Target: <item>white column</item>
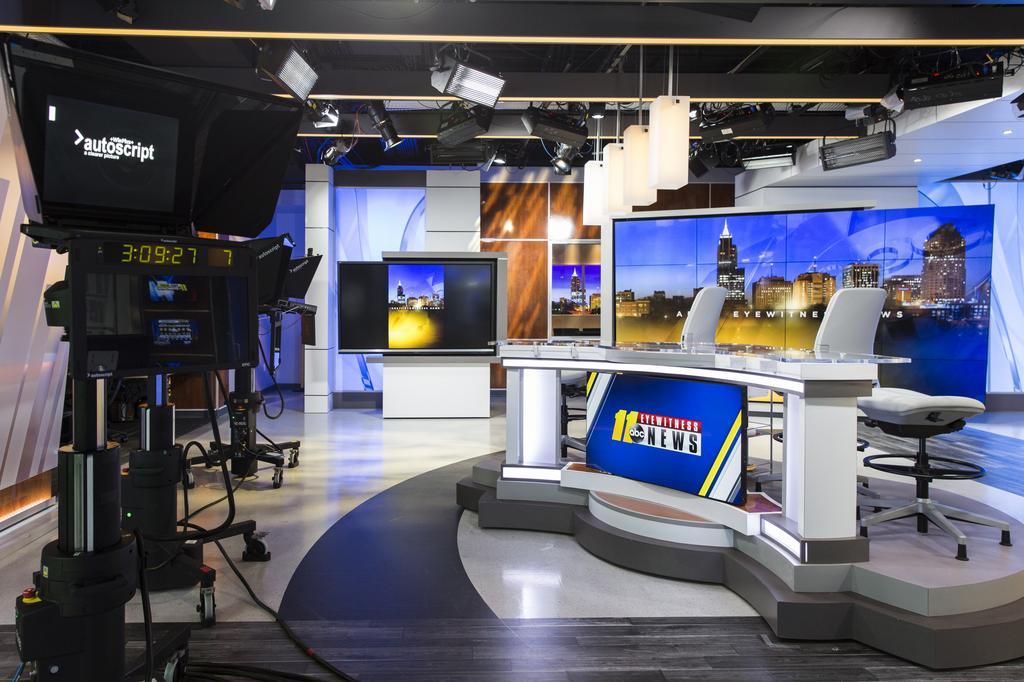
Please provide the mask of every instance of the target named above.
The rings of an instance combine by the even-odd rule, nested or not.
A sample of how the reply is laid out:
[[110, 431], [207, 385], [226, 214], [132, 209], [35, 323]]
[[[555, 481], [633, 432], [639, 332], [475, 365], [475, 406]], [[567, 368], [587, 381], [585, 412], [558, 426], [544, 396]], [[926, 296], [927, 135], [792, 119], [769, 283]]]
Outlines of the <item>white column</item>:
[[787, 395], [784, 410], [784, 452], [785, 476], [783, 505], [785, 516], [796, 524], [797, 533], [807, 540], [849, 538], [857, 536], [856, 506], [857, 436], [857, 401], [856, 397], [820, 398]]
[[479, 252], [480, 226], [480, 171], [468, 171], [428, 170], [426, 174], [425, 218], [425, 250], [449, 252]]
[[560, 372], [554, 370], [532, 369], [510, 369], [507, 374], [506, 407], [506, 463], [533, 466], [559, 467], [561, 451], [560, 400]]
[[336, 272], [337, 262], [334, 223], [334, 168], [321, 164], [308, 164], [305, 168], [305, 246], [323, 257], [304, 301], [317, 307], [316, 326], [316, 345], [304, 347], [304, 411], [308, 413], [326, 413], [332, 409], [337, 332]]

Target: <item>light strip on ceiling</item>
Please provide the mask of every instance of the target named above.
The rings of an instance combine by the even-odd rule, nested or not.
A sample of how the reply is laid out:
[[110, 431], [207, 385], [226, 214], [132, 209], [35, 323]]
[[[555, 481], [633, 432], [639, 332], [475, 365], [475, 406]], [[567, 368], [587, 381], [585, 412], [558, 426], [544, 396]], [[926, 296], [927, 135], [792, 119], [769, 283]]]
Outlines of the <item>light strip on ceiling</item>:
[[0, 32], [31, 33], [45, 33], [57, 35], [94, 35], [109, 36], [221, 38], [267, 40], [300, 40], [398, 42], [476, 43], [565, 44], [608, 45], [623, 44], [665, 46], [671, 45], [692, 46], [935, 46], [943, 47], [960, 46], [1018, 46], [1024, 43], [1024, 34], [1018, 37], [986, 38], [884, 39], [867, 37], [845, 38], [768, 38], [764, 37], [736, 38], [639, 37], [631, 36], [514, 36], [451, 34], [326, 33], [322, 32], [233, 31], [213, 30], [177, 29], [111, 28], [15, 25], [0, 25]]
[[[738, 136], [733, 140], [812, 140], [823, 139], [820, 135], [764, 135], [760, 136]], [[336, 137], [373, 139], [381, 137], [377, 134], [366, 133], [352, 134], [333, 134], [327, 131], [312, 133], [298, 133], [297, 137], [320, 138], [332, 138]], [[534, 136], [525, 135], [495, 135], [481, 135], [473, 139], [524, 140], [532, 140], [541, 139]], [[437, 134], [401, 134], [402, 138], [436, 139]], [[840, 140], [857, 139], [857, 135], [829, 135], [825, 140]], [[616, 139], [614, 135], [602, 135], [601, 140]], [[701, 140], [701, 136], [691, 136], [690, 140]], [[597, 135], [592, 135], [587, 139], [598, 139]]]
[[[692, 103], [748, 103], [752, 102], [765, 103], [879, 103], [881, 98], [849, 97], [777, 97], [767, 98], [754, 96], [748, 97], [690, 97]], [[312, 94], [309, 99], [336, 100], [351, 100], [358, 101], [374, 99], [381, 99], [387, 101], [409, 101], [442, 102], [456, 101], [456, 98], [426, 94], [421, 96], [413, 95], [349, 94], [323, 94]], [[638, 101], [638, 97], [611, 97], [601, 94], [573, 97], [547, 95], [501, 97], [498, 102], [515, 102], [519, 103], [545, 101], [576, 102], [634, 103]], [[654, 97], [643, 98], [643, 102], [653, 102]], [[289, 95], [277, 93], [276, 96], [289, 97]]]

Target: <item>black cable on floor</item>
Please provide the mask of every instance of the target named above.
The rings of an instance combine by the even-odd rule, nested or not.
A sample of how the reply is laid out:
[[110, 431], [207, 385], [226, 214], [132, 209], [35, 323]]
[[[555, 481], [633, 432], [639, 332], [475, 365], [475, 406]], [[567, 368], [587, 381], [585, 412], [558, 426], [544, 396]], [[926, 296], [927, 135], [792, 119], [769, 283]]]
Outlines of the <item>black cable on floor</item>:
[[280, 403], [280, 408], [276, 415], [270, 415], [267, 408], [267, 404], [264, 400], [263, 407], [263, 412], [266, 417], [271, 420], [279, 418], [285, 410], [285, 400], [282, 389], [277, 381], [275, 370], [270, 364], [265, 353], [261, 339], [257, 337], [260, 354], [266, 367], [275, 389], [279, 397]]
[[[218, 538], [213, 540], [227, 563], [246, 591], [253, 602], [266, 613], [272, 617], [292, 643], [296, 645], [304, 654], [338, 679], [344, 682], [357, 682], [356, 680], [320, 656], [314, 649], [304, 642], [280, 616], [275, 610], [260, 599], [242, 574]], [[192, 523], [187, 525], [200, 531], [205, 531], [201, 527]]]
[[146, 639], [145, 651], [146, 665], [146, 682], [150, 682], [153, 678], [154, 669], [153, 634], [153, 626], [151, 605], [146, 574], [146, 558], [144, 541], [141, 532], [136, 528], [133, 532], [138, 551], [138, 562], [139, 583], [144, 619], [144, 632]]

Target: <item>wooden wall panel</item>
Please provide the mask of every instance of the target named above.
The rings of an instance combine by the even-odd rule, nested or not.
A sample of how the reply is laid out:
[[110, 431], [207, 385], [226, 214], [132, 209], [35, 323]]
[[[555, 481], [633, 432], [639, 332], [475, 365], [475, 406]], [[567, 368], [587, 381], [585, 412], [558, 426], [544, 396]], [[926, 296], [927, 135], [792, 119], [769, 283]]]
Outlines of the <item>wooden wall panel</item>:
[[544, 183], [481, 183], [481, 239], [547, 238], [548, 202], [548, 185]]
[[[548, 326], [547, 310], [549, 266], [547, 242], [498, 241], [481, 243], [481, 251], [505, 251], [508, 255], [508, 338], [547, 338]], [[496, 364], [492, 369], [492, 388], [505, 387], [504, 371]]]
[[709, 208], [729, 208], [735, 206], [735, 186], [731, 184], [712, 184], [710, 187], [710, 201]]
[[13, 514], [33, 504], [49, 499], [54, 494], [53, 485], [55, 470], [50, 469], [0, 490], [0, 519]]
[[550, 194], [550, 211], [552, 218], [559, 217], [567, 218], [572, 222], [573, 230], [570, 239], [600, 239], [600, 226], [583, 225], [583, 183], [556, 183], [551, 185]]

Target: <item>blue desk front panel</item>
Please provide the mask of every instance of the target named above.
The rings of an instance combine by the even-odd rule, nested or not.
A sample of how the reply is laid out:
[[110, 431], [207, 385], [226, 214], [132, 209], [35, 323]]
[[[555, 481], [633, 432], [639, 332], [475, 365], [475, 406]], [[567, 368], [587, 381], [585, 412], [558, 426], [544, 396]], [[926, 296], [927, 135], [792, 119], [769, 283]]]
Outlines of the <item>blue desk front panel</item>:
[[589, 466], [609, 473], [682, 491], [736, 505], [744, 504], [746, 498], [745, 473], [747, 451], [746, 428], [746, 388], [727, 384], [639, 375], [599, 373], [590, 375], [587, 396], [588, 428], [586, 447]]

